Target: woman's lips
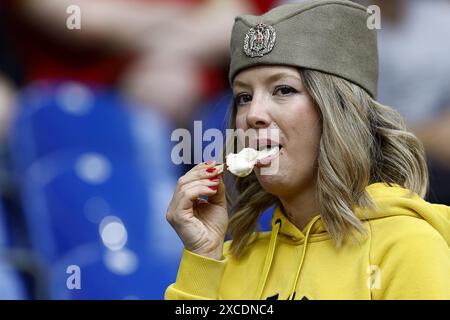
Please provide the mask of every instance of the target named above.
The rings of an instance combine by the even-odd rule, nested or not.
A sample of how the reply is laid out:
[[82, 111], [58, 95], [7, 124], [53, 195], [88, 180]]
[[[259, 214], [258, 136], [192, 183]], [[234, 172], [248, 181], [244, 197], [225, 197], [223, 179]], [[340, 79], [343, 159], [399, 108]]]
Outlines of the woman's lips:
[[276, 158], [280, 155], [280, 151], [282, 147], [281, 146], [279, 147], [275, 147], [274, 151], [270, 152], [270, 150], [267, 155], [263, 157], [259, 157], [256, 162], [255, 166], [259, 168], [262, 167], [269, 165], [272, 161], [272, 160]]

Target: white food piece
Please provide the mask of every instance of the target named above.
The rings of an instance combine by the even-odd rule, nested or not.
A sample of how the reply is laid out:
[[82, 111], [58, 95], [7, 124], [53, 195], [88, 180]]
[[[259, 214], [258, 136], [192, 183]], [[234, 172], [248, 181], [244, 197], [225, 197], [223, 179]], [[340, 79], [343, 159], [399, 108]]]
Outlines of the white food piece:
[[244, 148], [238, 154], [231, 153], [227, 155], [226, 160], [227, 167], [230, 172], [237, 176], [242, 177], [248, 176], [252, 171], [257, 161], [269, 157], [273, 156], [279, 152], [279, 146], [275, 146], [271, 147], [270, 146], [262, 147], [260, 151], [258, 151], [252, 148]]
[[254, 149], [250, 148], [244, 148], [238, 154], [231, 153], [226, 156], [226, 162], [228, 170], [236, 176], [243, 177], [248, 176], [252, 172], [253, 168], [256, 163], [258, 155], [258, 151]]

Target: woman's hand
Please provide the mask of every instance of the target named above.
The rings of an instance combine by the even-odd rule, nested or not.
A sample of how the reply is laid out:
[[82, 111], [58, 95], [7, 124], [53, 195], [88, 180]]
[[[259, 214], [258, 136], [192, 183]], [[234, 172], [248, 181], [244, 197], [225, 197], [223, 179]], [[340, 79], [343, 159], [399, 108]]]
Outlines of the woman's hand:
[[[214, 168], [215, 162], [202, 163], [197, 165], [178, 180], [177, 186], [168, 208], [166, 217], [181, 239], [186, 249], [194, 253], [218, 260], [222, 259], [223, 245], [228, 222], [224, 184], [216, 169]], [[208, 200], [198, 198], [202, 196], [207, 196]]]

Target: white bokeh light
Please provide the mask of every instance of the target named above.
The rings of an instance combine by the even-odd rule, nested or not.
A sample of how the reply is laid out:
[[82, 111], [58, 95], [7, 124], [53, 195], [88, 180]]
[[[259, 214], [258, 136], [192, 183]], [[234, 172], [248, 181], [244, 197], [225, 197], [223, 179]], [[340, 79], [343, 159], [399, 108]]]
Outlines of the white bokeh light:
[[103, 183], [110, 177], [111, 173], [111, 166], [110, 162], [107, 158], [100, 154], [96, 153], [85, 153], [78, 158], [76, 162], [76, 171], [79, 178], [88, 183], [93, 184], [99, 184]]
[[128, 249], [124, 248], [124, 249], [117, 251], [107, 251], [104, 256], [104, 262], [106, 267], [112, 272], [116, 274], [123, 275], [128, 275], [136, 271], [139, 263], [138, 258], [134, 252]]
[[103, 218], [100, 224], [99, 229], [100, 236], [104, 245], [110, 250], [115, 251], [120, 250], [124, 247], [126, 243], [128, 238], [127, 231], [123, 223], [118, 217], [114, 216], [108, 216]]
[[78, 116], [84, 115], [90, 111], [94, 103], [94, 97], [92, 93], [89, 88], [79, 83], [75, 82], [67, 82], [60, 86], [56, 94], [56, 99], [61, 109], [70, 114]]

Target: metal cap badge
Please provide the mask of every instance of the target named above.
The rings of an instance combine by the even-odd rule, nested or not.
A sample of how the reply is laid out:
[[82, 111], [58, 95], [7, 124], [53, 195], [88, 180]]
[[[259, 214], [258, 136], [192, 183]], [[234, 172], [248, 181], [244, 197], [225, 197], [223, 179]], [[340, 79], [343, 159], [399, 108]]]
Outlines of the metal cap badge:
[[276, 33], [275, 29], [271, 26], [266, 25], [262, 23], [258, 23], [254, 28], [250, 28], [247, 32], [245, 36], [244, 43], [244, 51], [247, 56], [254, 57], [261, 57], [266, 54], [270, 52], [273, 48], [275, 43], [276, 37]]

